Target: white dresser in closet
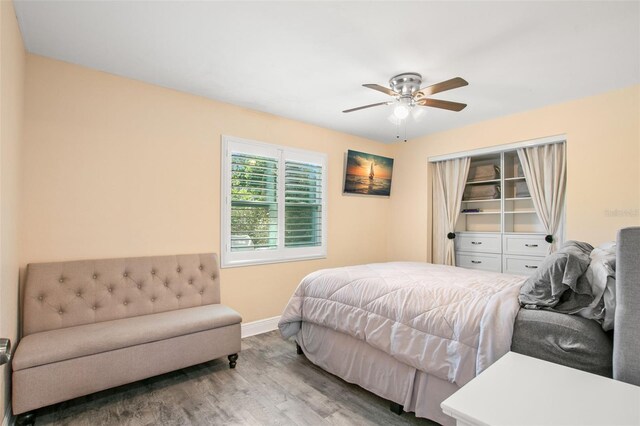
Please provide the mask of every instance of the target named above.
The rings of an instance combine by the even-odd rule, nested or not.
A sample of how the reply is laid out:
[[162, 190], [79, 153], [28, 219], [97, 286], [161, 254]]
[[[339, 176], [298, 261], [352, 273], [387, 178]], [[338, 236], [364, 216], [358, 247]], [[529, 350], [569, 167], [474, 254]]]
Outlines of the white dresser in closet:
[[549, 244], [545, 239], [546, 235], [535, 211], [533, 204], [516, 150], [503, 151], [472, 156], [469, 173], [455, 234], [456, 265], [461, 267], [523, 275], [528, 275], [535, 272], [549, 251]]

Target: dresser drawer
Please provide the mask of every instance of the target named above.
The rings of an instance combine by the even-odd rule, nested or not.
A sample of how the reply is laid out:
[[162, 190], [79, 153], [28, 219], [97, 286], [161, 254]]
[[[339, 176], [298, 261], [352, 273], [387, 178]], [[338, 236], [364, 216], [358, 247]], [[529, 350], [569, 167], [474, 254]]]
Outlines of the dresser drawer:
[[501, 238], [500, 233], [492, 234], [456, 233], [455, 246], [457, 251], [470, 252], [495, 253], [501, 253]]
[[537, 271], [544, 259], [544, 257], [518, 256], [505, 255], [504, 258], [503, 272], [508, 274], [525, 275], [531, 275]]
[[504, 243], [503, 245], [505, 254], [529, 255], [534, 256], [545, 256], [548, 254], [549, 244], [545, 240], [545, 235], [520, 235], [516, 234], [514, 235], [504, 235]]
[[501, 255], [497, 254], [471, 253], [462, 253], [456, 252], [456, 265], [460, 267], [466, 268], [483, 270], [495, 272], [501, 272]]

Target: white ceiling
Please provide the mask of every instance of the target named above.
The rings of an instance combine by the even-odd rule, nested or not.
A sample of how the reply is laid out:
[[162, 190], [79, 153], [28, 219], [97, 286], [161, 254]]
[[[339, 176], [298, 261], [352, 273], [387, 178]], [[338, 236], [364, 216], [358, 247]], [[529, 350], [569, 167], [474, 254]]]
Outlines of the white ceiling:
[[390, 76], [411, 70], [423, 74], [424, 86], [458, 76], [467, 79], [469, 86], [436, 95], [436, 98], [468, 103], [469, 107], [458, 113], [430, 108], [418, 108], [420, 114], [407, 121], [406, 134], [411, 138], [492, 118], [640, 83], [640, 1], [627, 2], [355, 2], [79, 1], [15, 1], [15, 7], [28, 51], [107, 72], [385, 142], [395, 142], [398, 127], [391, 122], [392, 106], [383, 106], [343, 115], [343, 109], [392, 99], [383, 94], [360, 86], [364, 83], [388, 84]]

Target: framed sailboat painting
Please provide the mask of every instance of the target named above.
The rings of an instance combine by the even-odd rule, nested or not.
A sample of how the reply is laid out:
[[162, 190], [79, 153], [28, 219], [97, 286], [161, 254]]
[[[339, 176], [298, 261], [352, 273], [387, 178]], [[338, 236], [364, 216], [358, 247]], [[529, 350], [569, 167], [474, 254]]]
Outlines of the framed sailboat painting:
[[393, 166], [394, 159], [390, 158], [351, 150], [348, 150], [346, 158], [345, 177], [343, 193], [348, 194], [354, 194], [384, 196], [390, 196]]

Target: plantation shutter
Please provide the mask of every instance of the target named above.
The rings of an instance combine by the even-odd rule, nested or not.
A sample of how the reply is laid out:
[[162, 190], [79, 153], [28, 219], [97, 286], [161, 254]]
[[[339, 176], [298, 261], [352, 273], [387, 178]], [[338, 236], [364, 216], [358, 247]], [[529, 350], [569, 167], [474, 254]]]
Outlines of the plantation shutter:
[[230, 247], [231, 251], [242, 251], [260, 249], [277, 249], [278, 239], [278, 159], [242, 153], [231, 153], [231, 212], [230, 217], [231, 236]]
[[323, 197], [322, 166], [287, 160], [285, 160], [285, 226], [284, 239], [285, 247], [307, 247], [320, 246], [322, 242], [322, 203]]
[[320, 153], [246, 140], [230, 136], [223, 136], [222, 140], [221, 219], [221, 267], [232, 267], [295, 260], [325, 258], [327, 251], [327, 210], [326, 206], [327, 154]]

